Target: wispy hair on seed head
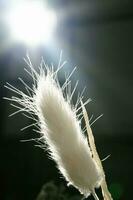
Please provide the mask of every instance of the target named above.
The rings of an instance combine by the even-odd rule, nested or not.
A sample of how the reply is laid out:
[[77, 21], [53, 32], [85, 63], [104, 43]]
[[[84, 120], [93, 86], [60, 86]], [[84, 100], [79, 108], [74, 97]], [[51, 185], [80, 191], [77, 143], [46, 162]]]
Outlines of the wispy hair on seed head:
[[34, 130], [40, 134], [40, 137], [35, 139], [30, 139], [36, 141], [38, 146], [44, 149], [47, 149], [50, 156], [56, 162], [57, 166], [61, 173], [65, 178], [68, 184], [72, 185], [76, 188], [86, 197], [92, 193], [92, 194], [96, 200], [99, 199], [95, 193], [94, 188], [100, 186], [103, 179], [103, 173], [96, 162], [92, 157], [92, 154], [88, 145], [87, 139], [83, 133], [87, 129], [81, 130], [81, 121], [84, 116], [83, 107], [91, 101], [90, 97], [83, 104], [83, 97], [84, 89], [81, 94], [78, 94], [77, 100], [75, 104], [73, 102], [73, 97], [77, 89], [78, 85], [78, 80], [72, 90], [71, 77], [76, 69], [76, 66], [67, 77], [63, 85], [61, 87], [58, 77], [58, 72], [62, 69], [66, 62], [62, 62], [62, 54], [61, 52], [58, 65], [56, 69], [52, 65], [48, 67], [43, 58], [37, 72], [34, 68], [28, 54], [26, 59], [24, 59], [27, 64], [28, 68], [24, 69], [33, 81], [32, 87], [29, 87], [22, 78], [18, 78], [25, 88], [25, 93], [8, 83], [4, 86], [8, 89], [15, 93], [17, 95], [6, 99], [12, 102], [11, 105], [18, 110], [10, 115], [11, 116], [21, 112], [28, 118], [33, 120], [33, 123], [21, 129], [23, 130], [32, 126]]
[[[26, 58], [24, 58], [25, 63], [26, 63], [28, 68], [24, 68], [24, 69], [28, 75], [32, 78], [33, 84], [32, 82], [32, 87], [28, 86], [26, 82], [20, 77], [18, 77], [18, 80], [23, 84], [25, 88], [25, 92], [22, 91], [10, 84], [10, 83], [6, 82], [6, 84], [7, 85], [3, 86], [17, 95], [10, 98], [6, 97], [3, 98], [12, 102], [13, 103], [9, 104], [18, 110], [14, 112], [9, 115], [10, 117], [19, 113], [36, 122], [21, 129], [22, 130], [26, 130], [24, 129], [31, 127], [29, 126], [40, 125], [37, 123], [39, 123], [38, 119], [35, 117], [38, 117], [38, 113], [36, 111], [36, 107], [34, 103], [35, 103], [33, 98], [36, 93], [37, 84], [40, 78], [44, 76], [45, 75], [50, 75], [56, 83], [61, 91], [62, 91], [63, 95], [66, 100], [71, 106], [76, 114], [77, 114], [77, 118], [79, 119], [83, 117], [82, 108], [83, 107], [79, 106], [81, 101], [84, 97], [83, 95], [85, 91], [85, 86], [81, 93], [78, 93], [77, 100], [74, 106], [73, 101], [73, 97], [78, 86], [79, 81], [77, 80], [73, 89], [72, 91], [71, 78], [77, 67], [74, 67], [70, 74], [67, 75], [65, 81], [61, 87], [58, 78], [58, 72], [64, 67], [67, 62], [66, 61], [62, 62], [62, 51], [61, 51], [59, 60], [58, 65], [56, 71], [53, 66], [54, 65], [48, 66], [45, 62], [43, 57], [42, 57], [40, 65], [38, 68], [39, 73], [35, 70], [32, 63], [28, 53], [27, 54]], [[87, 105], [91, 100], [89, 97], [84, 103], [84, 105]], [[39, 129], [39, 126], [34, 126]], [[35, 130], [38, 131], [40, 130]]]

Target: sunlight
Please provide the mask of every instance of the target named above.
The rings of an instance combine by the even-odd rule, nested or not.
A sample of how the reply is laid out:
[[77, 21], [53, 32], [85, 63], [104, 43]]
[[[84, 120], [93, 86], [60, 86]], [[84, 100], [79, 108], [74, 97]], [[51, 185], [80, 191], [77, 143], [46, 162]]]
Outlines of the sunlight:
[[35, 2], [26, 2], [22, 4], [17, 5], [11, 9], [11, 12], [9, 12], [8, 19], [9, 24], [10, 26], [12, 37], [16, 40], [23, 42], [29, 45], [36, 45], [45, 43], [49, 42], [51, 38], [53, 35], [57, 20], [56, 15], [53, 11], [49, 10], [46, 8], [44, 6], [41, 2], [37, 1], [33, 1]]

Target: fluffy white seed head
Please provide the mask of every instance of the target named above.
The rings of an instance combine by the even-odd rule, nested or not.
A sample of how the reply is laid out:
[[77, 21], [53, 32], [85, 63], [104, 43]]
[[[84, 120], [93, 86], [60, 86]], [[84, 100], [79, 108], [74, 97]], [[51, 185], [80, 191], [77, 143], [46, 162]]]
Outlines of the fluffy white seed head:
[[29, 96], [20, 91], [16, 89], [12, 86], [8, 84], [7, 88], [13, 90], [21, 95], [20, 98], [16, 97], [12, 97], [12, 101], [18, 102], [21, 106], [21, 111], [26, 111], [30, 116], [36, 115], [38, 118], [38, 124], [42, 137], [45, 141], [48, 147], [48, 151], [50, 155], [56, 163], [58, 168], [68, 183], [76, 188], [86, 197], [92, 193], [96, 187], [100, 186], [101, 182], [103, 179], [103, 174], [101, 170], [93, 158], [89, 147], [87, 142], [87, 138], [85, 137], [81, 128], [80, 121], [77, 115], [77, 110], [81, 109], [77, 106], [80, 102], [79, 98], [76, 105], [71, 105], [71, 101], [72, 95], [64, 94], [64, 88], [68, 87], [69, 84], [67, 84], [69, 81], [65, 83], [63, 87], [60, 87], [57, 78], [57, 71], [49, 70], [46, 66], [45, 70], [41, 68], [39, 74], [32, 68], [30, 63], [31, 73], [32, 76], [35, 81], [33, 89], [29, 89], [27, 85], [24, 83], [27, 91], [31, 94]]
[[76, 116], [75, 111], [71, 106], [64, 98], [61, 90], [53, 79], [51, 74], [47, 75], [48, 76], [43, 75], [38, 82], [36, 93], [34, 97], [38, 112], [39, 118], [41, 122], [41, 130], [48, 145], [51, 153], [52, 158], [55, 160], [59, 169], [68, 182], [68, 183], [73, 185], [78, 188], [80, 192], [86, 196], [96, 187], [98, 186], [101, 180], [102, 175], [97, 165], [93, 159], [86, 139], [83, 134], [78, 120]]

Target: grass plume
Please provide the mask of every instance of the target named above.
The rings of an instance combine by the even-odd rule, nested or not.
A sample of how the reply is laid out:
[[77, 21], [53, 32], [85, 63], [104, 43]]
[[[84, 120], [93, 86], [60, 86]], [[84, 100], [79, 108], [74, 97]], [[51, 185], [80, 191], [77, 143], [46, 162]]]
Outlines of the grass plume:
[[83, 103], [83, 93], [78, 97], [77, 102], [73, 106], [72, 99], [78, 84], [78, 81], [71, 92], [71, 77], [75, 69], [72, 72], [61, 87], [58, 78], [58, 73], [64, 65], [66, 63], [61, 63], [61, 57], [58, 66], [55, 71], [52, 66], [48, 67], [42, 60], [39, 70], [39, 72], [35, 71], [29, 58], [29, 56], [27, 56], [26, 62], [30, 70], [26, 69], [24, 70], [32, 77], [33, 83], [32, 89], [20, 78], [19, 79], [25, 87], [26, 92], [25, 93], [21, 91], [10, 84], [8, 82], [5, 87], [18, 95], [11, 98], [5, 98], [13, 102], [10, 104], [19, 110], [11, 114], [12, 115], [22, 112], [27, 117], [34, 120], [34, 123], [25, 127], [34, 126], [40, 134], [40, 138], [37, 138], [36, 141], [41, 148], [45, 148], [48, 152], [50, 157], [55, 161], [60, 172], [63, 176], [69, 185], [72, 185], [79, 190], [81, 194], [83, 194], [85, 198], [92, 194], [95, 200], [99, 200], [95, 192], [95, 188], [103, 185], [105, 178], [102, 166], [95, 147], [94, 144], [94, 139], [92, 133], [89, 135], [90, 147], [88, 146], [87, 137], [85, 137], [81, 128], [81, 119], [83, 116], [86, 120], [86, 126], [88, 134], [91, 130], [87, 120], [88, 120], [87, 115], [85, 108], [85, 105], [90, 102], [90, 99]]

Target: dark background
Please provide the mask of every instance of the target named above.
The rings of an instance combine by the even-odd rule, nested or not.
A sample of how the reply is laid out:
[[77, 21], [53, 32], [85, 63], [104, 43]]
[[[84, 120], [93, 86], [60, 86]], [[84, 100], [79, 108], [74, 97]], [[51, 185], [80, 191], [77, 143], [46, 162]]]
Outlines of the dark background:
[[[31, 81], [24, 71], [25, 64], [22, 57], [26, 57], [26, 52], [28, 49], [32, 62], [38, 65], [42, 55], [47, 63], [58, 63], [60, 52], [63, 49], [63, 60], [67, 59], [68, 63], [64, 68], [63, 71], [71, 71], [76, 64], [78, 69], [74, 75], [74, 80], [79, 79], [79, 92], [86, 85], [85, 97], [91, 97], [93, 101], [87, 106], [88, 113], [92, 114], [96, 117], [102, 113], [105, 115], [92, 126], [98, 150], [101, 160], [109, 154], [112, 156], [103, 163], [107, 178], [108, 185], [113, 195], [114, 199], [125, 200], [132, 199], [132, 189], [133, 149], [132, 145], [133, 139], [132, 119], [133, 111], [133, 94], [132, 90], [133, 58], [133, 5], [132, 1], [123, 0], [119, 1], [118, 0], [108, 1], [87, 0], [81, 1], [77, 0], [65, 1], [61, 0], [49, 1], [49, 5], [58, 13], [58, 22], [55, 37], [55, 43], [46, 46], [41, 45], [36, 48], [29, 48], [23, 44], [10, 42], [10, 33], [6, 25], [1, 18], [8, 6], [9, 1], [4, 1], [0, 0], [0, 93], [0, 152], [1, 156], [0, 163], [0, 200], [11, 200], [20, 199], [31, 200], [35, 199], [43, 184], [53, 179], [57, 185], [61, 183], [65, 185], [65, 181], [60, 178], [54, 162], [47, 158], [46, 152], [34, 146], [35, 144], [31, 142], [23, 143], [19, 140], [31, 138], [36, 136], [30, 128], [21, 133], [20, 129], [31, 122], [19, 114], [9, 118], [7, 117], [15, 110], [8, 104], [11, 103], [2, 99], [5, 96], [11, 97], [13, 94], [4, 88], [4, 84], [8, 82], [23, 90], [24, 88], [17, 78], [21, 77], [30, 85]], [[65, 190], [69, 193], [78, 194], [76, 190], [71, 188]]]

